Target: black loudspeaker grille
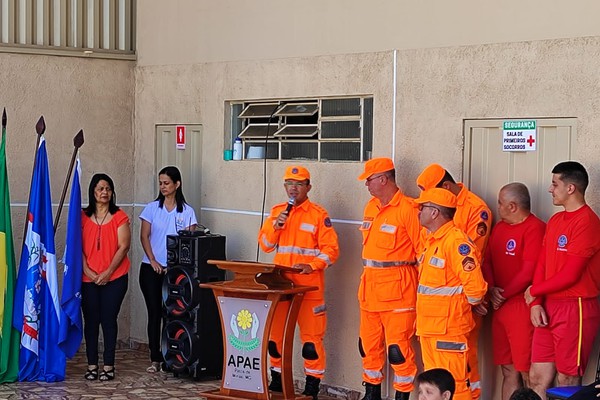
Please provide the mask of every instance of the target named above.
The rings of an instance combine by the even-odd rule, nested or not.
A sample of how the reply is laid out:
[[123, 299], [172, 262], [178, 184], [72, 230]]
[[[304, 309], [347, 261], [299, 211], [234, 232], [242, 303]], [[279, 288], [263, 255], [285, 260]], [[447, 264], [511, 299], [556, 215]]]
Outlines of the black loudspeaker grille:
[[163, 279], [162, 296], [163, 304], [166, 310], [168, 316], [178, 318], [187, 312], [191, 311], [198, 305], [201, 291], [196, 275], [195, 271], [184, 267], [176, 266], [168, 269]]
[[171, 235], [167, 238], [168, 268], [163, 280], [162, 296], [165, 313], [165, 321], [162, 334], [161, 349], [167, 368], [177, 374], [182, 373], [198, 378], [203, 376], [220, 377], [223, 363], [223, 344], [220, 317], [212, 290], [200, 288], [198, 284], [225, 280], [225, 272], [214, 265], [206, 264], [208, 259], [225, 259], [225, 236], [209, 235], [196, 237]]
[[189, 373], [191, 368], [198, 360], [198, 355], [200, 347], [200, 339], [196, 332], [196, 328], [195, 324], [180, 320], [173, 320], [167, 323], [163, 330], [161, 343], [163, 356], [169, 370], [179, 373]]

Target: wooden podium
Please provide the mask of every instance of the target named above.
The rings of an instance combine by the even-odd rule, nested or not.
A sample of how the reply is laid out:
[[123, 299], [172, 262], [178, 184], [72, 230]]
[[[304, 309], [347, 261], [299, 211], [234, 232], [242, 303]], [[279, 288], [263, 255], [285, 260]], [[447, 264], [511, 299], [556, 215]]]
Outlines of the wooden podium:
[[[204, 283], [199, 287], [212, 289], [218, 306], [222, 324], [223, 336], [224, 358], [222, 380], [220, 389], [200, 393], [209, 399], [265, 399], [288, 400], [311, 400], [311, 396], [297, 395], [294, 390], [292, 371], [292, 358], [295, 327], [299, 311], [305, 292], [318, 289], [316, 287], [298, 286], [283, 276], [282, 272], [297, 273], [295, 269], [271, 264], [217, 260], [207, 260], [208, 263], [233, 272], [235, 277], [231, 281]], [[281, 380], [284, 393], [269, 392], [268, 387], [267, 364], [269, 335], [275, 309], [280, 302], [290, 302], [283, 334]]]

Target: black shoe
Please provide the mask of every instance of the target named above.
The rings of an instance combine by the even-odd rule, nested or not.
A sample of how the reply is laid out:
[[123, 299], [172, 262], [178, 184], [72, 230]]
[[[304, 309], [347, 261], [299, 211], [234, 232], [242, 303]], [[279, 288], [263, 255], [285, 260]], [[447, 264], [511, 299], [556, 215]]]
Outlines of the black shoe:
[[366, 382], [362, 382], [365, 387], [365, 396], [360, 400], [382, 400], [381, 397], [381, 384], [371, 384]]
[[302, 394], [308, 396], [312, 396], [313, 400], [317, 400], [320, 387], [320, 379], [309, 375], [307, 375], [306, 378], [305, 388]]
[[410, 396], [410, 392], [402, 392], [396, 391], [395, 396], [395, 400], [409, 400]]
[[283, 390], [282, 388], [281, 373], [273, 370], [271, 370], [271, 382], [268, 387], [269, 390], [275, 392], [282, 392]]

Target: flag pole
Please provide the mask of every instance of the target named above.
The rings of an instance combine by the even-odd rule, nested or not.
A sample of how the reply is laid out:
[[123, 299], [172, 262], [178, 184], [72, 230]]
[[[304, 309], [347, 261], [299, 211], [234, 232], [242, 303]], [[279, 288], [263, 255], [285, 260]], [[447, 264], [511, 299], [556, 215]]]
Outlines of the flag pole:
[[[22, 247], [24, 246], [26, 238], [27, 233], [30, 203], [31, 190], [33, 184], [33, 180], [36, 164], [37, 154], [41, 137], [44, 133], [46, 129], [45, 121], [43, 116], [41, 116], [36, 124], [36, 131], [37, 137], [35, 151], [34, 156], [34, 160], [31, 177], [30, 183], [30, 187], [27, 206], [25, 218], [25, 221], [23, 234]], [[3, 121], [4, 124], [4, 118]]]
[[67, 189], [69, 184], [70, 179], [74, 166], [78, 150], [84, 143], [84, 134], [82, 128], [75, 136], [73, 140], [74, 149], [73, 150], [72, 156], [63, 188], [56, 216], [54, 223], [54, 233], [56, 233], [60, 219], [61, 213], [63, 207]]

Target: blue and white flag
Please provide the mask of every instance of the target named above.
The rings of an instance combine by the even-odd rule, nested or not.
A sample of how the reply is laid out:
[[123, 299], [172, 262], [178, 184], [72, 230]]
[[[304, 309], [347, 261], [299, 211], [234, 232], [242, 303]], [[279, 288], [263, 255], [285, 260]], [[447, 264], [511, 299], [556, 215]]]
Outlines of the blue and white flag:
[[13, 322], [14, 327], [21, 332], [21, 342], [18, 381], [45, 381], [49, 382], [64, 381], [67, 359], [57, 343], [60, 330], [61, 312], [58, 291], [57, 269], [54, 240], [52, 209], [48, 168], [48, 162], [45, 139], [42, 135], [36, 156], [35, 165], [30, 194], [26, 238], [22, 251], [15, 295]]
[[79, 157], [77, 159], [71, 189], [67, 227], [65, 252], [63, 261], [64, 265], [64, 274], [62, 290], [61, 305], [64, 312], [64, 319], [61, 324], [61, 330], [59, 340], [60, 347], [68, 358], [72, 358], [79, 349], [83, 336], [83, 328], [81, 308], [81, 286], [83, 269], [82, 252], [82, 229], [81, 210], [82, 206], [80, 182], [81, 169]]

